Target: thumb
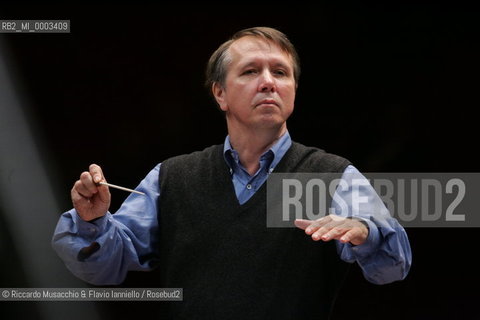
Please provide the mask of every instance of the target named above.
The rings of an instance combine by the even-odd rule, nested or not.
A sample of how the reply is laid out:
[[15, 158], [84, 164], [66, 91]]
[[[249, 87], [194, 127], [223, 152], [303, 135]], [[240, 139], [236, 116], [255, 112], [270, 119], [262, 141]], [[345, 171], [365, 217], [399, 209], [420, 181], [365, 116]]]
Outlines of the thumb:
[[[110, 201], [111, 195], [109, 191], [109, 187], [105, 185], [101, 185], [101, 184], [97, 186], [98, 191], [98, 195], [101, 201], [105, 203], [109, 203]], [[106, 182], [104, 179], [102, 182]]]

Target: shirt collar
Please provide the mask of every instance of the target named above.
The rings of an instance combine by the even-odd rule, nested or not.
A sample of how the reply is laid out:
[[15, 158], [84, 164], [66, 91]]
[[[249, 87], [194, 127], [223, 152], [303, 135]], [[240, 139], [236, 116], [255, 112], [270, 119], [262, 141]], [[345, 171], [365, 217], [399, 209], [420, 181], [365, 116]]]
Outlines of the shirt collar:
[[[262, 154], [261, 159], [265, 159], [270, 155], [274, 156], [268, 168], [265, 168], [271, 173], [275, 167], [281, 160], [292, 144], [292, 141], [290, 136], [288, 130], [275, 142], [275, 144], [271, 146], [269, 150]], [[225, 139], [224, 146], [224, 158], [227, 164], [231, 170], [239, 163], [238, 153], [234, 150], [230, 142], [229, 134]]]

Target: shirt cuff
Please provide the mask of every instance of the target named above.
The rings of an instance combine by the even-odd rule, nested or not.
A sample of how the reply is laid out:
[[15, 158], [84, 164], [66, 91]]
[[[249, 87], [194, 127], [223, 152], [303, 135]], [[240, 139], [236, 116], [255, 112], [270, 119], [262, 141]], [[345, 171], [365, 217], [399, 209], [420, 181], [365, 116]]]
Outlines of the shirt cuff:
[[377, 227], [371, 220], [356, 216], [355, 218], [359, 219], [363, 221], [368, 224], [369, 230], [369, 234], [366, 240], [363, 244], [355, 246], [351, 246], [351, 250], [357, 259], [361, 259], [367, 257], [373, 253], [377, 250], [380, 244], [380, 235], [379, 231]]
[[74, 209], [73, 217], [78, 229], [78, 235], [83, 238], [91, 240], [96, 239], [99, 235], [103, 233], [106, 227], [107, 221], [108, 223], [108, 218], [111, 214], [108, 212], [103, 216], [92, 221], [88, 222], [82, 219]]

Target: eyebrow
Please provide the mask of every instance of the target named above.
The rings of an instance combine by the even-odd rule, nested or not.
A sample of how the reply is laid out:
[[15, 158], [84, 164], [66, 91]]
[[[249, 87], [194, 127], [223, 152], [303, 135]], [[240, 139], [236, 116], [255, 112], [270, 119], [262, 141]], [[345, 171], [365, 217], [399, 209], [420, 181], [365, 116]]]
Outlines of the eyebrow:
[[[255, 61], [251, 61], [245, 64], [240, 66], [241, 69], [243, 69], [254, 66], [258, 65], [259, 64]], [[288, 69], [292, 69], [294, 68], [290, 67], [286, 64], [282, 62], [277, 62], [272, 66], [277, 67], [282, 67]]]

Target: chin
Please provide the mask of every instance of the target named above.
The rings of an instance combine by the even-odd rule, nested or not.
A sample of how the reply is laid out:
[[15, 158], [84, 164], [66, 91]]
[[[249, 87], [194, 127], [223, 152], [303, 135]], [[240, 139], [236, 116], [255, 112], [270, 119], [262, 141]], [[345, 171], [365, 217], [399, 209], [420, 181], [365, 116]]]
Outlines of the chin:
[[271, 129], [275, 129], [279, 128], [285, 123], [285, 119], [277, 117], [271, 116], [273, 117], [263, 117], [256, 122], [256, 127], [258, 128]]

